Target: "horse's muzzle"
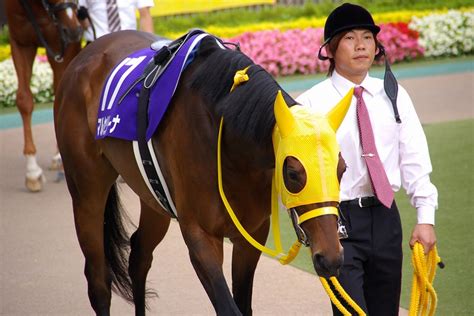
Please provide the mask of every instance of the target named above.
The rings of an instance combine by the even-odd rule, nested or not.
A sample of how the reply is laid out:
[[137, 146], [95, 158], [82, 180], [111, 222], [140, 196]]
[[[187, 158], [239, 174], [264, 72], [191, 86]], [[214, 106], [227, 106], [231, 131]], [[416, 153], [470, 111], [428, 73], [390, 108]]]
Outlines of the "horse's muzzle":
[[338, 276], [339, 272], [344, 260], [343, 250], [338, 257], [330, 258], [317, 253], [313, 257], [313, 263], [316, 273], [321, 277], [329, 278], [333, 276]]

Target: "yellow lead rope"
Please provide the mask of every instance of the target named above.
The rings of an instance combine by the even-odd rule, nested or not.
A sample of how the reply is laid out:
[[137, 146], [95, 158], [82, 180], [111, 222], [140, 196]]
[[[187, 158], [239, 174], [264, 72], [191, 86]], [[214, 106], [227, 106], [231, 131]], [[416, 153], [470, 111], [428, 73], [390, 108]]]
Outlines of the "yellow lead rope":
[[[336, 277], [332, 277], [328, 280], [330, 280], [336, 290], [349, 305], [352, 308], [356, 311], [358, 315], [363, 316], [367, 315], [365, 313], [357, 304], [347, 293], [340, 284]], [[322, 284], [324, 289], [328, 295], [331, 301], [338, 309], [343, 315], [348, 316], [352, 315], [342, 304], [336, 296], [330, 287], [327, 279], [320, 276], [320, 280]]]
[[429, 311], [428, 315], [433, 316], [436, 309], [437, 303], [437, 296], [433, 286], [433, 283], [436, 271], [436, 266], [440, 263], [440, 267], [444, 267], [438, 254], [436, 246], [425, 256], [422, 244], [417, 242], [414, 246], [412, 252], [412, 263], [414, 271], [409, 312], [409, 316], [423, 315], [427, 315], [428, 310]]
[[262, 252], [279, 259], [280, 263], [287, 264], [295, 258], [302, 244], [298, 241], [295, 242], [290, 249], [287, 254], [283, 253], [282, 250], [279, 228], [278, 206], [276, 202], [274, 202], [273, 194], [275, 194], [275, 189], [273, 184], [272, 187], [272, 224], [274, 236], [274, 241], [276, 248], [276, 250], [268, 248], [257, 241], [247, 232], [238, 219], [229, 203], [223, 190], [221, 156], [221, 142], [223, 122], [223, 118], [221, 118], [218, 137], [217, 162], [218, 184], [219, 192], [226, 209], [234, 224], [243, 237], [253, 246]]
[[[223, 122], [223, 118], [221, 118], [218, 137], [217, 150], [217, 162], [218, 184], [219, 192], [226, 209], [234, 224], [245, 239], [253, 246], [262, 252], [277, 258], [281, 264], [289, 264], [298, 254], [302, 244], [298, 240], [292, 245], [287, 254], [283, 253], [279, 228], [279, 213], [276, 196], [276, 190], [274, 182], [272, 180], [272, 193], [271, 214], [272, 228], [276, 250], [271, 249], [261, 244], [250, 235], [241, 224], [231, 207], [227, 199], [223, 189], [222, 176], [221, 153], [221, 141]], [[335, 277], [331, 277], [330, 280], [335, 288], [346, 301], [359, 315], [363, 316], [367, 315], [363, 311], [350, 297], [345, 291]], [[321, 282], [331, 300], [343, 314], [348, 316], [351, 315], [339, 301], [329, 286], [328, 281], [324, 278], [320, 277]], [[327, 212], [324, 208], [323, 210], [313, 211], [314, 212]], [[310, 215], [314, 218], [314, 213]]]

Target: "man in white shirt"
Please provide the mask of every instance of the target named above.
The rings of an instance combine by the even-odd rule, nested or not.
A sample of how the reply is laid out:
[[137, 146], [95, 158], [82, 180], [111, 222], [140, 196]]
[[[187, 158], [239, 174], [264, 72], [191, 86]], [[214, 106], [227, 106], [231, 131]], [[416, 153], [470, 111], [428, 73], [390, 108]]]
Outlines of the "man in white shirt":
[[[139, 29], [142, 31], [153, 33], [153, 22], [150, 12], [150, 8], [154, 6], [154, 0], [112, 0], [116, 2], [120, 23], [120, 30], [137, 30], [137, 24], [136, 9], [139, 13]], [[97, 38], [112, 32], [109, 25], [107, 11], [107, 0], [79, 0], [79, 6], [85, 7], [87, 10], [94, 27]], [[94, 33], [92, 28], [89, 24], [84, 33], [84, 37], [87, 42], [90, 42], [94, 40]]]
[[[348, 232], [348, 238], [341, 240], [344, 250], [344, 264], [338, 279], [350, 296], [370, 315], [398, 315], [401, 286], [402, 250], [402, 231], [399, 213], [395, 202], [390, 197], [388, 207], [384, 206], [375, 193], [374, 179], [369, 173], [366, 161], [374, 156], [379, 157], [386, 175], [385, 180], [391, 195], [403, 186], [410, 198], [411, 204], [416, 208], [418, 217], [410, 241], [411, 246], [420, 241], [427, 253], [436, 243], [434, 227], [435, 210], [437, 206], [437, 189], [430, 181], [430, 174], [432, 170], [426, 138], [412, 102], [405, 89], [398, 85], [398, 96], [394, 106], [384, 90], [384, 81], [369, 76], [368, 72], [375, 58], [380, 57], [383, 49], [375, 38], [380, 30], [367, 10], [359, 6], [346, 3], [335, 9], [328, 17], [324, 29], [326, 57], [320, 49], [319, 58], [330, 60], [329, 78], [313, 87], [297, 98], [298, 102], [326, 112], [354, 86], [363, 96], [354, 97], [349, 111], [337, 132], [337, 136], [347, 167], [341, 181], [341, 218]], [[364, 102], [368, 112], [376, 146], [375, 154], [362, 152], [359, 128], [361, 118], [357, 116], [358, 102]], [[400, 116], [401, 122], [395, 119], [396, 108]], [[340, 315], [339, 311], [333, 306], [334, 315]]]

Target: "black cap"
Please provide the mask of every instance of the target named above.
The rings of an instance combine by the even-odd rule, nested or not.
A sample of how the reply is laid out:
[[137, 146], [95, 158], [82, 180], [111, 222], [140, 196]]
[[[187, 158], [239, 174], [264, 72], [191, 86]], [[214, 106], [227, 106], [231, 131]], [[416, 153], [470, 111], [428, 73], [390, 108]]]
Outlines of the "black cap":
[[[367, 29], [376, 35], [380, 32], [380, 27], [376, 25], [370, 13], [364, 8], [360, 6], [348, 3], [344, 3], [332, 11], [325, 22], [324, 33], [324, 42], [321, 46], [318, 52], [318, 58], [321, 60], [328, 60], [328, 57], [321, 54], [322, 50], [329, 42], [333, 37], [342, 32], [354, 29]], [[398, 88], [398, 84], [396, 79], [392, 72], [387, 57], [385, 59], [384, 89], [393, 106], [394, 114], [397, 123], [401, 123], [397, 105]], [[376, 57], [379, 56], [385, 55], [385, 49], [379, 42], [378, 44], [379, 52]]]
[[344, 31], [358, 28], [367, 29], [371, 31], [375, 36], [380, 32], [380, 27], [376, 25], [370, 13], [364, 8], [360, 6], [348, 3], [344, 3], [332, 11], [325, 22], [324, 33], [324, 39], [325, 43], [329, 42], [334, 36]]

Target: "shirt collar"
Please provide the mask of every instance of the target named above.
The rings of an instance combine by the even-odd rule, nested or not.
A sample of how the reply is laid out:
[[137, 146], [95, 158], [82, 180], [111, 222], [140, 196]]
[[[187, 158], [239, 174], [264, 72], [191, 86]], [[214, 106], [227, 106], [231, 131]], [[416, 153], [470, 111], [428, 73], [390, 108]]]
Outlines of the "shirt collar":
[[[351, 87], [359, 86], [339, 74], [334, 70], [331, 79], [333, 85], [338, 92], [341, 96], [345, 96]], [[378, 92], [378, 88], [376, 84], [376, 79], [375, 81], [368, 73], [360, 85], [360, 86], [364, 87], [364, 90], [373, 96]]]

